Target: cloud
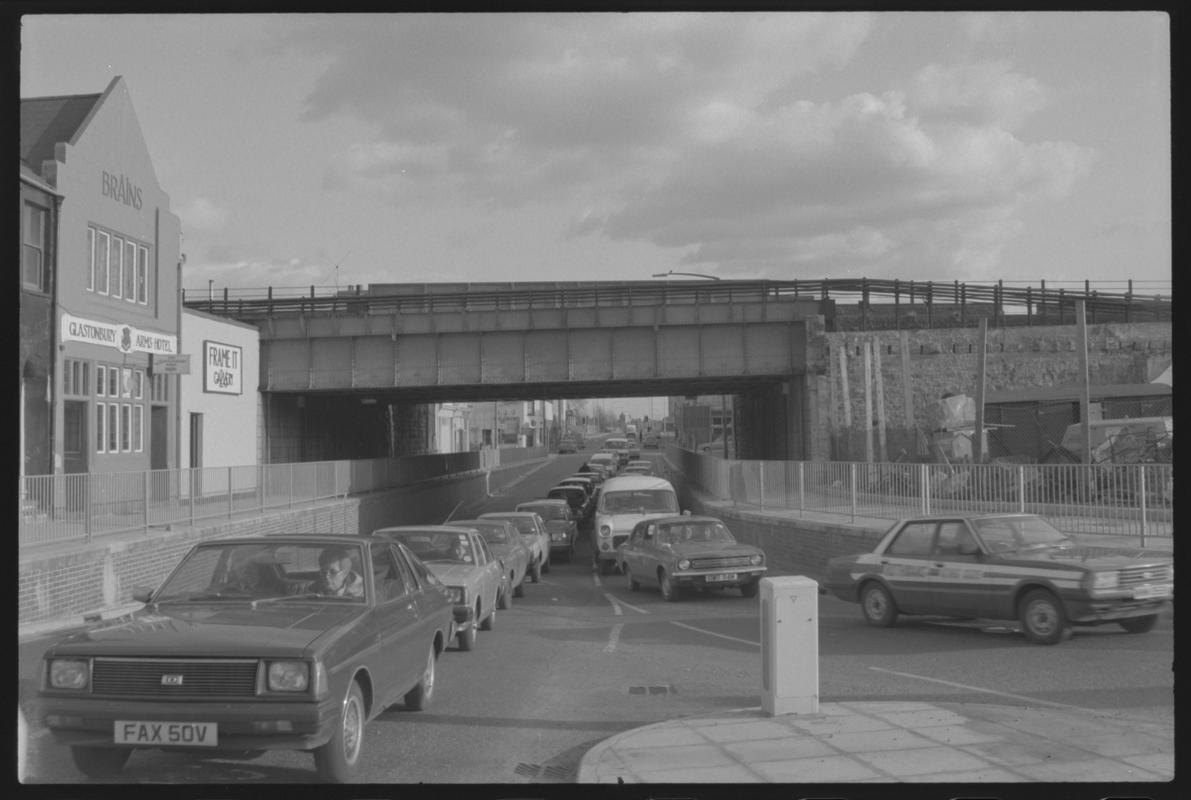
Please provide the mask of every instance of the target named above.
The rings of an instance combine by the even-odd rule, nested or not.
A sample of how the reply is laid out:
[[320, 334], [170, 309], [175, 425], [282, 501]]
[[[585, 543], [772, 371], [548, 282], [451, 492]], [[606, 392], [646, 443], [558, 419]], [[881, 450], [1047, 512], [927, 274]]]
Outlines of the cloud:
[[[902, 82], [834, 96], [824, 90], [823, 77], [846, 67], [881, 23], [878, 14], [501, 14], [463, 25], [449, 15], [403, 15], [311, 24], [288, 36], [283, 45], [327, 65], [305, 100], [303, 119], [314, 122], [345, 114], [366, 124], [372, 137], [343, 145], [329, 166], [325, 187], [373, 194], [385, 203], [427, 206], [435, 203], [508, 208], [537, 203], [577, 208], [566, 235], [651, 244], [673, 250], [682, 263], [737, 273], [802, 267], [820, 275], [868, 269], [943, 277], [995, 267], [996, 259], [1018, 230], [1027, 204], [1067, 198], [1090, 169], [1097, 154], [1073, 142], [1023, 140], [1023, 123], [1050, 102], [1046, 86], [1004, 60], [927, 64]], [[1022, 21], [965, 20], [969, 42], [992, 41]]]
[[229, 212], [214, 201], [203, 197], [197, 197], [177, 208], [176, 212], [180, 218], [184, 229], [208, 231], [221, 229], [227, 224]]

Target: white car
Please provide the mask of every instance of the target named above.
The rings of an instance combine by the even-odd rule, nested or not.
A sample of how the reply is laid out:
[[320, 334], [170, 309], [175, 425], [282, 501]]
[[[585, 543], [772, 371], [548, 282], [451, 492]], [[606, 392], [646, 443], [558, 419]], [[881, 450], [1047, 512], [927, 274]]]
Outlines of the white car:
[[626, 540], [636, 524], [642, 520], [655, 516], [673, 516], [681, 513], [676, 493], [669, 481], [655, 476], [635, 475], [624, 475], [607, 480], [602, 487], [596, 509], [592, 533], [595, 560], [601, 573], [606, 574], [614, 570], [618, 560], [617, 547]]

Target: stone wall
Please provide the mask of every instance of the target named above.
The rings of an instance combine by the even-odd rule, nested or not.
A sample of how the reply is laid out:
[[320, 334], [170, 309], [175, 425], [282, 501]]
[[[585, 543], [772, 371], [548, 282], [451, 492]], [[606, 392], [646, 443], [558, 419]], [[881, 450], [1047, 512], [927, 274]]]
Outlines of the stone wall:
[[[864, 344], [871, 343], [873, 419], [877, 417], [878, 389], [876, 379], [879, 362], [886, 427], [930, 429], [930, 413], [945, 394], [975, 394], [978, 368], [979, 330], [971, 328], [900, 331], [831, 332], [812, 343], [811, 369], [823, 378], [817, 387], [818, 401], [825, 402], [827, 427], [834, 431], [844, 430], [845, 402], [849, 403], [853, 427], [862, 430], [865, 411]], [[989, 328], [987, 335], [986, 391], [1078, 385], [1081, 380], [1078, 355], [1079, 327], [1072, 325], [1037, 327]], [[1173, 353], [1172, 327], [1169, 323], [1112, 323], [1088, 326], [1089, 378], [1092, 384], [1148, 383], [1172, 362]], [[847, 374], [847, 400], [840, 375]]]

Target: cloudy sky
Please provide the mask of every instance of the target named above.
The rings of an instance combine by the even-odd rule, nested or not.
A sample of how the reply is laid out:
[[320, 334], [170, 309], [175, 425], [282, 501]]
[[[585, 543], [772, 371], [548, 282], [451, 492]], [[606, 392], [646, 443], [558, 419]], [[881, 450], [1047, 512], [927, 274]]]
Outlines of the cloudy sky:
[[1168, 16], [1154, 12], [990, 13], [730, 13], [681, 14], [221, 15], [28, 16], [22, 21], [21, 96], [99, 93], [116, 74], [125, 77], [161, 184], [183, 222], [186, 289], [324, 286], [379, 282], [645, 279], [672, 270], [734, 278], [873, 277], [923, 280], [1169, 282], [1171, 273], [1170, 35]]

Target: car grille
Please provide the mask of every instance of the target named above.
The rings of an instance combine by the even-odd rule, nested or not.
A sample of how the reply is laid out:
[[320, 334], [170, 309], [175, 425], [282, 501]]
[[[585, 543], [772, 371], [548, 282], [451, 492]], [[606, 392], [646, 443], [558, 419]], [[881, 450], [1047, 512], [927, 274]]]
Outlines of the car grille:
[[1119, 570], [1119, 587], [1130, 587], [1150, 583], [1162, 583], [1171, 582], [1173, 578], [1171, 565], [1159, 565], [1144, 567], [1131, 567]]
[[731, 556], [729, 557], [701, 558], [696, 558], [691, 560], [691, 569], [708, 569], [734, 567], [746, 567], [751, 566], [750, 556]]
[[[253, 697], [256, 693], [258, 663], [256, 659], [161, 659], [139, 658], [96, 658], [93, 665], [92, 680], [92, 695], [125, 696], [143, 696], [158, 699], [185, 699], [223, 697]], [[169, 685], [163, 682], [166, 675], [171, 676]]]

